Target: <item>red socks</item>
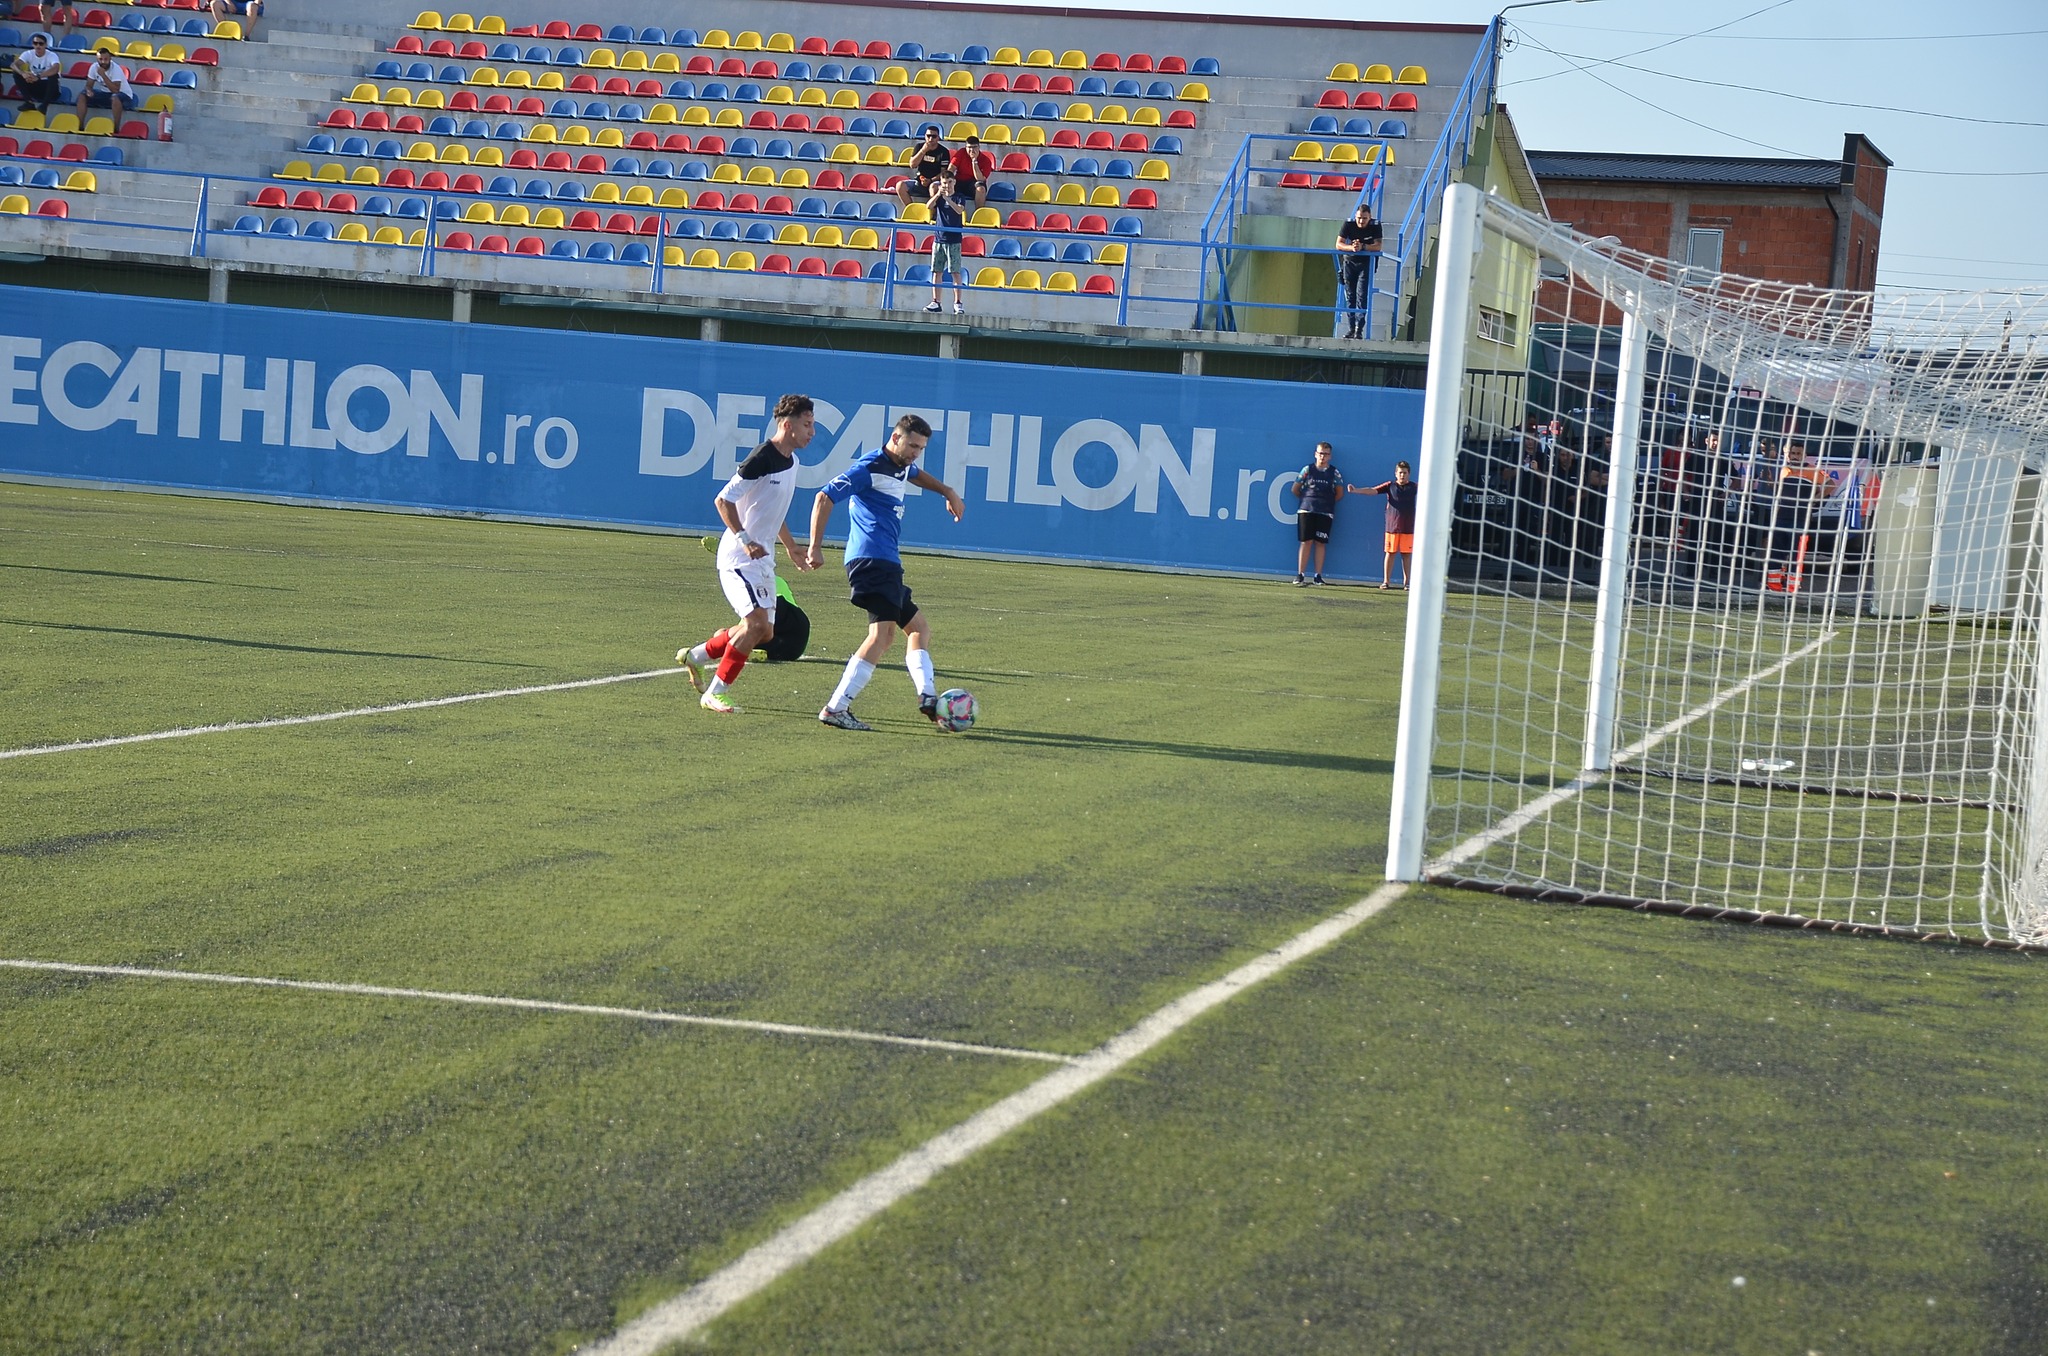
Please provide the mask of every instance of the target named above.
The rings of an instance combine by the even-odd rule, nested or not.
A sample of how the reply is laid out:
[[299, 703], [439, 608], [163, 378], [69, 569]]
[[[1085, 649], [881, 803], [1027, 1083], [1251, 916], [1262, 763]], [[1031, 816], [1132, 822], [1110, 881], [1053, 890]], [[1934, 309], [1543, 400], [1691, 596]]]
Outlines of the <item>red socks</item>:
[[724, 652], [717, 669], [717, 678], [729, 686], [734, 682], [747, 662], [748, 655], [720, 643]]
[[709, 657], [715, 660], [719, 659], [726, 654], [729, 642], [729, 635], [726, 630], [722, 629], [712, 634], [704, 643], [703, 647]]

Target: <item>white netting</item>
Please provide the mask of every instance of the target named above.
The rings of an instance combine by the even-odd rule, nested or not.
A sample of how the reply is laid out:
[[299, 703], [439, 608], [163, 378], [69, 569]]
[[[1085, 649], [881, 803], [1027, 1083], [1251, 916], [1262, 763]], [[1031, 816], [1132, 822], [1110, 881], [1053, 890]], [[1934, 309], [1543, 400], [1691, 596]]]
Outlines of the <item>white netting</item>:
[[[1419, 606], [1443, 605], [1423, 874], [1500, 886], [1665, 901], [2009, 941], [2048, 942], [2048, 788], [2040, 754], [2042, 470], [2048, 447], [2048, 296], [2036, 291], [1879, 299], [1695, 271], [1592, 240], [1489, 199], [1482, 215], [1489, 248], [1467, 318], [1435, 317], [1475, 334], [1458, 377], [1464, 410], [1456, 466], [1422, 470], [1457, 477], [1446, 575], [1420, 581]], [[1639, 412], [1630, 409], [1630, 361], [1644, 371]]]

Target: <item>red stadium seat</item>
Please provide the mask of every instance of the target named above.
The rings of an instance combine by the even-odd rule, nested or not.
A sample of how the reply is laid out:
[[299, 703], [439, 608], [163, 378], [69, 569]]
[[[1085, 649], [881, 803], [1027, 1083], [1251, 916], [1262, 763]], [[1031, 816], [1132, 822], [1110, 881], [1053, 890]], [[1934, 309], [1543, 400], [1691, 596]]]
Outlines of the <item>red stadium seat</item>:
[[857, 172], [848, 182], [847, 187], [850, 192], [873, 194], [883, 191], [875, 175], [867, 172]]
[[1345, 191], [1349, 186], [1348, 177], [1340, 174], [1324, 174], [1317, 177], [1316, 186], [1320, 190]]
[[83, 162], [88, 159], [89, 149], [82, 143], [67, 143], [58, 149], [54, 158], [60, 162]]
[[20, 154], [20, 145], [15, 137], [7, 135], [0, 135], [0, 156], [12, 157]]
[[1195, 115], [1191, 110], [1177, 109], [1167, 113], [1164, 126], [1177, 130], [1195, 128], [1197, 124]]
[[135, 70], [132, 82], [137, 85], [152, 86], [161, 86], [164, 82], [163, 72], [159, 69], [154, 67], [145, 67]]
[[546, 251], [545, 243], [537, 237], [527, 236], [521, 238], [516, 244], [513, 251], [515, 255], [526, 256], [543, 256]]
[[900, 254], [916, 254], [920, 252], [919, 244], [915, 236], [912, 232], [900, 230], [894, 233], [894, 250]]
[[1052, 213], [1042, 219], [1040, 229], [1050, 232], [1070, 232], [1074, 230], [1074, 224], [1072, 218], [1066, 213]]
[[422, 53], [424, 49], [421, 39], [415, 35], [408, 34], [399, 38], [390, 49], [394, 54], [407, 55]]
[[1126, 199], [1125, 206], [1135, 210], [1148, 210], [1157, 208], [1156, 190], [1146, 187], [1132, 190]]
[[829, 46], [824, 38], [816, 36], [810, 36], [801, 40], [797, 49], [799, 53], [806, 55], [829, 55]]
[[362, 116], [359, 125], [362, 130], [382, 132], [392, 130], [388, 114], [382, 109], [366, 111]]
[[354, 129], [357, 125], [355, 113], [350, 109], [336, 108], [322, 121], [321, 125], [336, 128]]
[[462, 60], [485, 60], [488, 56], [488, 49], [481, 41], [471, 40], [465, 42], [459, 47], [457, 54]]
[[359, 211], [358, 200], [352, 192], [336, 192], [328, 199], [327, 210], [331, 212], [353, 214]]
[[124, 121], [117, 130], [116, 136], [124, 139], [148, 140], [151, 135], [148, 125], [140, 120]]
[[761, 210], [764, 214], [781, 215], [794, 215], [794, 204], [788, 196], [779, 194], [768, 197], [762, 205]]
[[472, 251], [475, 247], [473, 234], [466, 231], [456, 231], [448, 235], [441, 245], [442, 249], [454, 251]]
[[1150, 141], [1146, 134], [1139, 132], [1131, 132], [1123, 135], [1117, 143], [1117, 149], [1124, 152], [1141, 153], [1150, 153]]
[[112, 16], [108, 11], [101, 9], [93, 9], [86, 12], [82, 21], [82, 26], [88, 28], [111, 28], [113, 24]]
[[715, 62], [708, 56], [700, 54], [689, 57], [684, 64], [684, 72], [689, 75], [710, 75], [715, 73]]
[[540, 35], [545, 38], [557, 40], [568, 40], [573, 34], [568, 22], [557, 20], [545, 23], [542, 27]]
[[929, 111], [925, 97], [918, 94], [905, 94], [898, 103], [898, 111], [923, 114]]
[[638, 222], [632, 214], [624, 212], [615, 212], [606, 219], [603, 229], [608, 233], [631, 235], [638, 233]]
[[726, 152], [726, 144], [723, 137], [715, 134], [708, 134], [699, 137], [696, 146], [697, 153], [709, 156], [723, 156]]
[[760, 210], [760, 204], [757, 196], [751, 193], [741, 192], [734, 195], [731, 200], [730, 210], [736, 213], [757, 214]]
[[542, 159], [541, 168], [553, 172], [571, 172], [575, 165], [569, 153], [558, 150], [547, 153]]
[[1087, 278], [1082, 288], [1083, 295], [1115, 295], [1117, 290], [1114, 279], [1108, 275], [1096, 274]]
[[454, 178], [451, 191], [467, 194], [480, 194], [484, 192], [484, 183], [480, 176], [474, 173], [463, 173]]
[[627, 146], [632, 149], [653, 151], [660, 149], [660, 141], [656, 134], [650, 131], [643, 130], [632, 133], [627, 139]]
[[759, 130], [776, 130], [778, 126], [778, 121], [775, 113], [771, 110], [764, 109], [755, 111], [749, 118], [747, 124], [750, 129]]
[[428, 42], [425, 51], [426, 55], [434, 57], [453, 57], [455, 53], [455, 47], [453, 41], [447, 38], [437, 38]]
[[209, 47], [197, 47], [186, 58], [187, 64], [215, 67], [219, 66], [219, 54], [216, 49]]
[[1056, 149], [1078, 149], [1081, 145], [1080, 133], [1076, 129], [1063, 128], [1054, 131], [1048, 145]]
[[790, 274], [794, 270], [789, 256], [777, 253], [769, 255], [762, 259], [758, 267], [758, 271], [775, 274]]
[[857, 279], [863, 276], [861, 266], [858, 260], [850, 259], [842, 259], [833, 264], [830, 271], [832, 277]]
[[746, 66], [744, 61], [736, 57], [729, 57], [718, 63], [717, 74], [730, 78], [744, 78], [746, 74]]
[[890, 43], [884, 40], [875, 39], [868, 42], [861, 54], [865, 59], [874, 60], [889, 60], [894, 53]]
[[1104, 235], [1109, 233], [1109, 224], [1104, 216], [1096, 214], [1089, 214], [1080, 218], [1074, 229], [1079, 233]]
[[814, 256], [807, 256], [797, 261], [796, 274], [800, 276], [826, 276], [827, 272], [825, 261]]
[[1026, 72], [1018, 75], [1013, 82], [1012, 87], [1013, 92], [1026, 93], [1034, 93], [1043, 92], [1044, 84], [1042, 80], [1036, 73]]
[[1070, 95], [1075, 93], [1075, 84], [1071, 77], [1063, 75], [1055, 75], [1048, 78], [1045, 83], [1045, 92], [1049, 94], [1057, 94]]
[[975, 258], [986, 257], [987, 243], [981, 236], [964, 236], [962, 242], [962, 256]]
[[1360, 92], [1355, 98], [1352, 104], [1353, 108], [1361, 110], [1382, 110], [1385, 106], [1384, 96], [1378, 91], [1374, 90], [1366, 90]]
[[417, 114], [403, 114], [393, 121], [392, 130], [401, 133], [422, 133], [425, 127], [424, 120]]
[[1039, 225], [1035, 213], [1027, 209], [1015, 209], [1005, 219], [1005, 227], [1014, 230], [1037, 230]]
[[816, 131], [822, 134], [845, 135], [845, 121], [837, 115], [826, 115], [819, 118], [816, 125]]
[[1029, 173], [1031, 169], [1031, 160], [1025, 152], [1013, 151], [1004, 154], [998, 166], [999, 173]]
[[858, 58], [861, 54], [858, 44], [849, 39], [840, 39], [832, 44], [829, 54], [835, 57], [846, 58]]
[[631, 83], [624, 76], [613, 76], [605, 78], [600, 87], [601, 92], [609, 96], [622, 97], [630, 96], [632, 89]]
[[252, 206], [271, 208], [283, 208], [288, 204], [284, 188], [277, 186], [269, 186], [260, 189], [250, 201]]
[[946, 116], [958, 116], [961, 112], [961, 106], [959, 101], [956, 97], [949, 95], [943, 95], [933, 98], [930, 111], [935, 115]]
[[1091, 65], [1091, 69], [1098, 71], [1122, 71], [1124, 67], [1123, 61], [1119, 55], [1113, 52], [1104, 52], [1097, 55]]
[[1188, 70], [1186, 58], [1170, 55], [1159, 58], [1157, 68], [1158, 72], [1162, 74], [1186, 74]]
[[780, 69], [777, 61], [765, 60], [756, 60], [748, 70], [749, 77], [756, 80], [777, 80], [780, 75]]
[[984, 91], [1003, 92], [1009, 91], [1011, 87], [1007, 74], [1000, 72], [989, 72], [983, 76], [979, 84], [979, 88]]
[[602, 223], [598, 213], [591, 209], [582, 209], [574, 213], [569, 219], [568, 229], [578, 231], [598, 231]]
[[68, 203], [61, 199], [52, 198], [45, 200], [37, 210], [37, 215], [46, 217], [67, 218], [70, 216]]
[[478, 246], [479, 253], [507, 254], [511, 251], [510, 243], [506, 237], [501, 235], [487, 235]]
[[1344, 109], [1350, 106], [1350, 99], [1342, 89], [1325, 89], [1319, 99], [1315, 107], [1329, 109]]
[[463, 90], [455, 93], [449, 98], [447, 107], [452, 112], [473, 112], [480, 111], [480, 101], [473, 91]]
[[597, 93], [599, 89], [597, 78], [587, 73], [576, 75], [569, 80], [567, 87], [568, 91], [573, 93], [592, 94]]
[[447, 192], [451, 188], [449, 177], [444, 171], [435, 170], [426, 172], [421, 176], [418, 186], [421, 190], [431, 192]]
[[55, 148], [51, 142], [41, 139], [35, 139], [26, 143], [22, 149], [21, 153], [23, 157], [33, 159], [52, 159], [55, 155]]
[[299, 192], [292, 198], [291, 207], [293, 211], [311, 211], [316, 212], [325, 210], [324, 196], [317, 190], [307, 189]]
[[808, 132], [812, 130], [811, 120], [808, 114], [797, 112], [792, 112], [785, 115], [782, 120], [781, 127], [785, 131]]
[[1098, 129], [1087, 133], [1082, 142], [1084, 149], [1108, 151], [1115, 149], [1115, 135], [1107, 130]]
[[663, 87], [659, 81], [651, 79], [644, 79], [634, 85], [633, 92], [637, 97], [652, 98], [660, 98], [664, 93]]
[[546, 106], [543, 100], [536, 96], [528, 95], [520, 98], [515, 106], [515, 111], [522, 116], [542, 117], [546, 115]]
[[604, 31], [600, 26], [594, 23], [585, 23], [577, 26], [573, 35], [575, 40], [581, 42], [601, 42], [604, 38]]
[[1387, 110], [1391, 112], [1419, 112], [1418, 97], [1411, 91], [1399, 91], [1390, 97], [1387, 104]]
[[713, 189], [697, 194], [694, 199], [694, 210], [708, 213], [726, 211], [727, 206], [724, 195], [721, 191]]
[[642, 219], [636, 228], [636, 234], [647, 236], [659, 236], [662, 232], [662, 220], [659, 215], [650, 214]]
[[869, 95], [863, 104], [866, 109], [880, 111], [894, 111], [896, 107], [894, 97], [887, 90], [876, 90]]
[[1307, 188], [1313, 186], [1313, 180], [1310, 175], [1300, 172], [1289, 172], [1282, 175], [1279, 186], [1283, 188]]
[[1125, 59], [1124, 68], [1125, 72], [1140, 73], [1148, 73], [1154, 70], [1154, 60], [1149, 54], [1141, 53], [1132, 53]]
[[416, 175], [411, 169], [402, 167], [394, 169], [385, 177], [384, 187], [397, 190], [410, 190], [417, 187]]
[[822, 191], [843, 191], [847, 188], [844, 175], [836, 169], [829, 169], [819, 173], [814, 180], [814, 187]]
[[596, 153], [587, 153], [576, 161], [575, 169], [577, 173], [592, 174], [602, 174], [607, 171], [608, 161], [604, 155]]

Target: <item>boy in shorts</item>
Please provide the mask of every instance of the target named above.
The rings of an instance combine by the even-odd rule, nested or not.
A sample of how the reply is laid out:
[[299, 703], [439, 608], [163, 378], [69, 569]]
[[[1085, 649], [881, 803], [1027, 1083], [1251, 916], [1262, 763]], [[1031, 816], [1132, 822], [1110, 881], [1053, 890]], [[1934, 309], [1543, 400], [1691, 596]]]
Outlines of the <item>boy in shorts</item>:
[[943, 275], [950, 272], [954, 290], [954, 315], [963, 314], [964, 261], [962, 255], [967, 207], [959, 195], [958, 182], [952, 168], [943, 171], [933, 187], [928, 202], [936, 228], [933, 240], [931, 258], [932, 297], [925, 310], [931, 314], [941, 311], [941, 282]]
[[1371, 487], [1344, 487], [1348, 493], [1386, 495], [1383, 576], [1380, 589], [1391, 589], [1396, 559], [1400, 562], [1400, 589], [1405, 590], [1409, 587], [1418, 487], [1412, 476], [1412, 468], [1406, 460], [1396, 463], [1394, 479]]

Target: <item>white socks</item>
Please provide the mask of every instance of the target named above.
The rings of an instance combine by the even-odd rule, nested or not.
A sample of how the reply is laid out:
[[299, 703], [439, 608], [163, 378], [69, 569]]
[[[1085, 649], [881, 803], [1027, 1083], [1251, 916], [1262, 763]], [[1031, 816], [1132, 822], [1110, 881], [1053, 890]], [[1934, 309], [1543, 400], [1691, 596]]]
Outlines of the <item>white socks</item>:
[[906, 660], [906, 667], [921, 698], [936, 695], [934, 664], [928, 651], [920, 648], [909, 651]]
[[704, 644], [700, 643], [689, 650], [688, 658], [692, 663], [702, 666], [708, 665], [713, 662]]
[[828, 710], [845, 711], [864, 688], [874, 672], [874, 665], [856, 655], [849, 659], [843, 674], [828, 703]]

